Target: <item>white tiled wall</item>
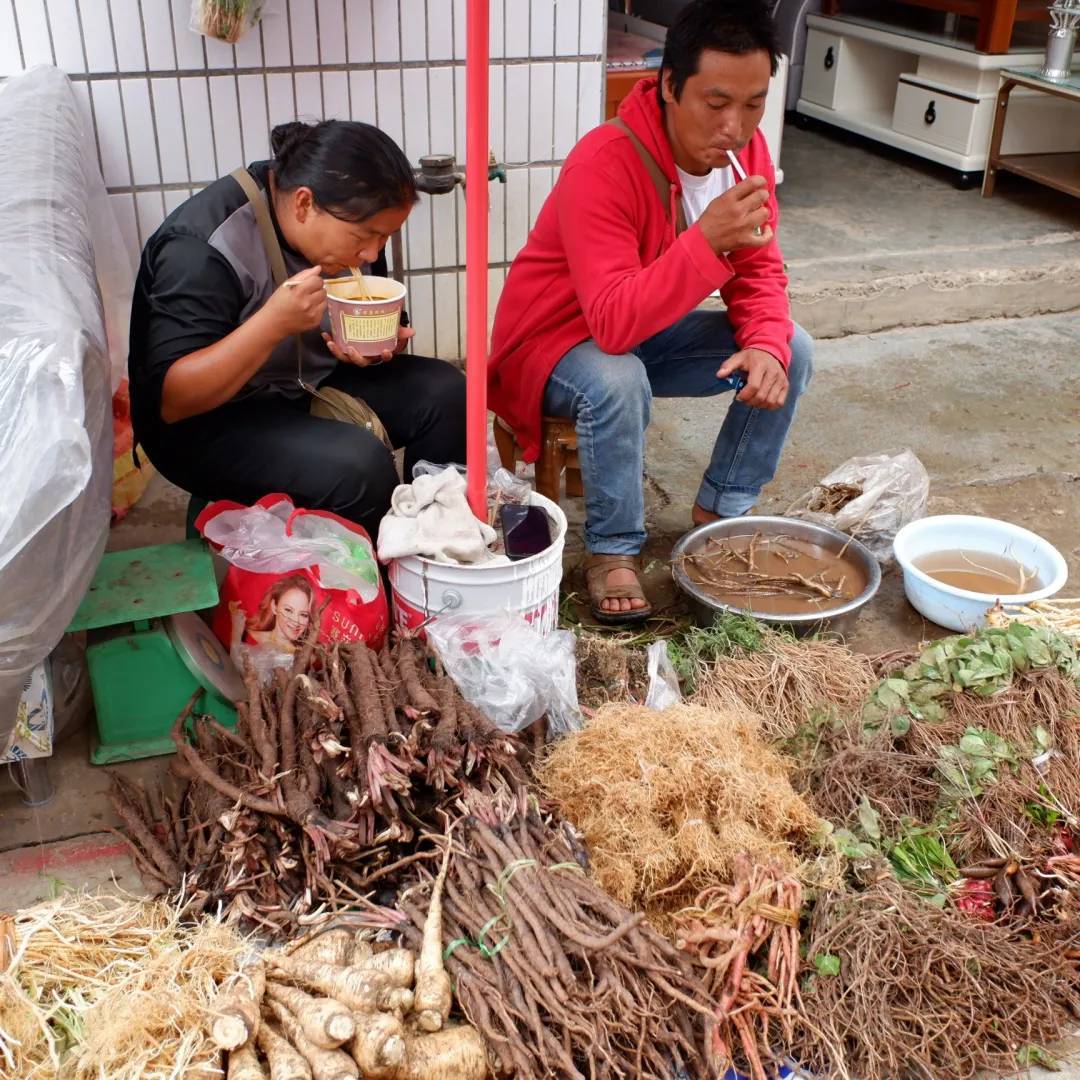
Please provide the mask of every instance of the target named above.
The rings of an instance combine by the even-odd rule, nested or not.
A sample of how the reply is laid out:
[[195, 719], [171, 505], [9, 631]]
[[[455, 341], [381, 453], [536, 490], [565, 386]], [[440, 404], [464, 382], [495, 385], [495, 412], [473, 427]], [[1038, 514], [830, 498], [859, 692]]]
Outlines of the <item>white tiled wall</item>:
[[[103, 174], [134, 264], [143, 243], [169, 211], [200, 187], [241, 164], [268, 156], [268, 127], [290, 119], [351, 118], [377, 123], [400, 143], [412, 161], [429, 152], [453, 152], [463, 164], [465, 0], [269, 0], [270, 15], [235, 46], [203, 38], [189, 29], [190, 0], [0, 0], [0, 78], [40, 63], [56, 64], [70, 74], [95, 130]], [[491, 148], [507, 166], [508, 184], [491, 184], [490, 246], [492, 311], [508, 265], [520, 246], [570, 147], [602, 118], [602, 70], [607, 0], [491, 0]], [[423, 198], [406, 227], [405, 258], [418, 350], [444, 356], [461, 355], [463, 334], [464, 198], [459, 188], [456, 194]]]

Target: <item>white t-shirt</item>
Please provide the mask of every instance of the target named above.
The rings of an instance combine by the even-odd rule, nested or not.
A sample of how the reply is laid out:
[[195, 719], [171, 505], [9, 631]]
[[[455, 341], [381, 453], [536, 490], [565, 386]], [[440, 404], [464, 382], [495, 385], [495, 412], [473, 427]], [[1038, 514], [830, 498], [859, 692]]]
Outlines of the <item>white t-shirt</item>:
[[[730, 166], [714, 169], [701, 176], [688, 173], [676, 166], [682, 192], [682, 200], [688, 226], [692, 225], [702, 214], [711, 201], [733, 187], [737, 182]], [[716, 297], [721, 294], [716, 290], [711, 295]]]
[[682, 192], [682, 201], [688, 225], [692, 225], [701, 215], [711, 201], [735, 186], [736, 181], [731, 166], [714, 169], [702, 176], [687, 173], [677, 166], [677, 170]]

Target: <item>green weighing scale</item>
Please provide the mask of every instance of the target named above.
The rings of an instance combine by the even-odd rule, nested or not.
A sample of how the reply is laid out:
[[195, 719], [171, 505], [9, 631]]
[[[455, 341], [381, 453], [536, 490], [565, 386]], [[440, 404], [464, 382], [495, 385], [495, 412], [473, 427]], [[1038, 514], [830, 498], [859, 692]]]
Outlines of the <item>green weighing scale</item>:
[[172, 753], [175, 749], [170, 733], [178, 716], [196, 691], [202, 691], [195, 709], [232, 728], [237, 720], [233, 702], [244, 698], [244, 685], [226, 650], [196, 612], [213, 607], [219, 599], [211, 554], [203, 540], [192, 540], [105, 554], [68, 631], [98, 631], [86, 652], [99, 732], [91, 747], [91, 763], [104, 764]]

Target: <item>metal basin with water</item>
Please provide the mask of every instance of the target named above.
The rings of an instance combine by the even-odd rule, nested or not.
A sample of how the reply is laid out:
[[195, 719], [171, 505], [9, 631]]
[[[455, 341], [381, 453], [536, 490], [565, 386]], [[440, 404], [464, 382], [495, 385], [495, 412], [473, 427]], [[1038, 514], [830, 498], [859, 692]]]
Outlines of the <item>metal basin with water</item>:
[[[710, 523], [697, 527], [679, 540], [672, 551], [672, 574], [677, 585], [688, 598], [693, 615], [699, 625], [710, 625], [718, 613], [725, 611], [750, 614], [762, 622], [789, 630], [799, 637], [821, 632], [849, 634], [863, 608], [874, 596], [880, 587], [881, 571], [877, 561], [863, 545], [841, 532], [818, 524], [784, 517], [744, 516]], [[866, 586], [860, 594], [845, 604], [823, 613], [811, 612], [787, 615], [760, 612], [724, 603], [709, 596], [685, 573], [680, 556], [697, 552], [711, 539], [744, 535], [757, 531], [764, 537], [783, 535], [815, 544], [827, 551], [839, 554], [846, 547], [845, 557], [860, 568], [867, 578]]]

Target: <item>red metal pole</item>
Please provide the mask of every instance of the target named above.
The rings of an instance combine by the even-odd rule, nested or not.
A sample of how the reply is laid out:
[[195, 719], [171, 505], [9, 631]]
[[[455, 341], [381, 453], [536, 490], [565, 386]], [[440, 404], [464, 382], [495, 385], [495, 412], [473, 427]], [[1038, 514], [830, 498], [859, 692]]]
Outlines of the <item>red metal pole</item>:
[[489, 209], [488, 176], [489, 152], [489, 0], [467, 0], [466, 71], [466, 275], [467, 485], [469, 502], [475, 516], [486, 520], [487, 452], [488, 219]]

